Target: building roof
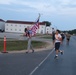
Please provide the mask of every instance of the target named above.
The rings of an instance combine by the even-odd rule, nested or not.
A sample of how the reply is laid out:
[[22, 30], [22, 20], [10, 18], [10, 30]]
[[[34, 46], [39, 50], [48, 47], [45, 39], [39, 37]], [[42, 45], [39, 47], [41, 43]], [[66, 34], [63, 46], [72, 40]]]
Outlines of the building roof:
[[[23, 24], [34, 24], [36, 22], [24, 21], [19, 21], [11, 20], [7, 20], [6, 23], [12, 23]], [[39, 22], [40, 25], [45, 25], [45, 23], [43, 22]]]
[[5, 22], [3, 19], [0, 19], [0, 21]]

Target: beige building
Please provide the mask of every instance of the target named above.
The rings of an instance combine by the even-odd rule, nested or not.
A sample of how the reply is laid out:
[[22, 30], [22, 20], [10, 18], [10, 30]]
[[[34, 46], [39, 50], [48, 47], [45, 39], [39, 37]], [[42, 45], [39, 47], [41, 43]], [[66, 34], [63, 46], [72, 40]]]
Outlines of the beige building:
[[[5, 32], [9, 32], [20, 33], [24, 33], [24, 29], [28, 27], [26, 26], [32, 27], [34, 24], [34, 22], [24, 21], [19, 21], [11, 20], [7, 20], [5, 24]], [[42, 34], [46, 34], [48, 32], [50, 35], [51, 31], [51, 27], [46, 27], [46, 24], [43, 22], [39, 22], [39, 28], [36, 33]]]

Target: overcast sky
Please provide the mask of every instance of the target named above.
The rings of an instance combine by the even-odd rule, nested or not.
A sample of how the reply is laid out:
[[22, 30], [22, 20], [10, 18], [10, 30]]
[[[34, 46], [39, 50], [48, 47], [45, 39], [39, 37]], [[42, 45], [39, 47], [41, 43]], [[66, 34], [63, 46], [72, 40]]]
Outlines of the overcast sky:
[[57, 29], [64, 30], [69, 30], [76, 29], [76, 0], [0, 0], [0, 18], [6, 21], [7, 20], [14, 20], [29, 21], [35, 21], [38, 16], [38, 13], [42, 13], [41, 14], [40, 22], [44, 21], [48, 21], [52, 23], [52, 27], [59, 28]]

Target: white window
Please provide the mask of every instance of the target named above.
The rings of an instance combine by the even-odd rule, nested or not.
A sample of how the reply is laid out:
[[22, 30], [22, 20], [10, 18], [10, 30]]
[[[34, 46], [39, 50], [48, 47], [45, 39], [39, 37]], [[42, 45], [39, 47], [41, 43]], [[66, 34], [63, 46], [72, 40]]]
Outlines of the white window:
[[15, 26], [17, 26], [16, 24]]
[[47, 30], [49, 30], [48, 28]]
[[42, 27], [43, 29], [43, 26]]
[[21, 29], [18, 30], [21, 31]]
[[14, 30], [17, 31], [17, 29]]
[[21, 25], [20, 26], [21, 28]]

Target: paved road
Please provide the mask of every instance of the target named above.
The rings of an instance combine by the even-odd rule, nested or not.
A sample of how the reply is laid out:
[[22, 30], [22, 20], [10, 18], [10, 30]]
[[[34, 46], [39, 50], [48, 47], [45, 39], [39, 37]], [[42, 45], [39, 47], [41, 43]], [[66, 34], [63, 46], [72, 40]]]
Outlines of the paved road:
[[0, 75], [29, 75], [36, 66], [48, 55], [51, 50], [45, 50], [47, 51], [43, 51], [32, 53], [27, 54], [25, 53], [10, 53], [4, 54], [0, 54]]
[[[76, 75], [76, 37], [73, 36], [71, 39], [69, 47], [68, 45], [66, 45], [65, 41], [61, 47], [62, 50], [64, 50], [64, 55], [60, 56], [62, 55], [59, 55], [59, 59], [57, 60], [54, 59], [55, 52], [51, 53], [47, 59], [39, 66], [39, 64], [51, 51], [52, 50], [48, 50], [40, 52], [31, 53], [27, 54], [23, 53], [19, 53], [15, 54], [17, 53], [8, 54], [10, 53], [6, 54], [0, 54], [0, 75], [31, 75], [32, 72], [32, 75]], [[34, 69], [34, 73], [33, 71]]]
[[61, 56], [59, 53], [59, 59], [57, 60], [54, 59], [55, 52], [52, 53], [40, 67], [38, 67], [38, 69], [32, 74], [29, 75], [76, 75], [76, 36], [72, 36], [74, 37], [71, 37], [71, 40], [69, 46], [68, 44], [67, 46], [65, 41], [61, 47], [62, 50], [64, 50], [64, 55]]

